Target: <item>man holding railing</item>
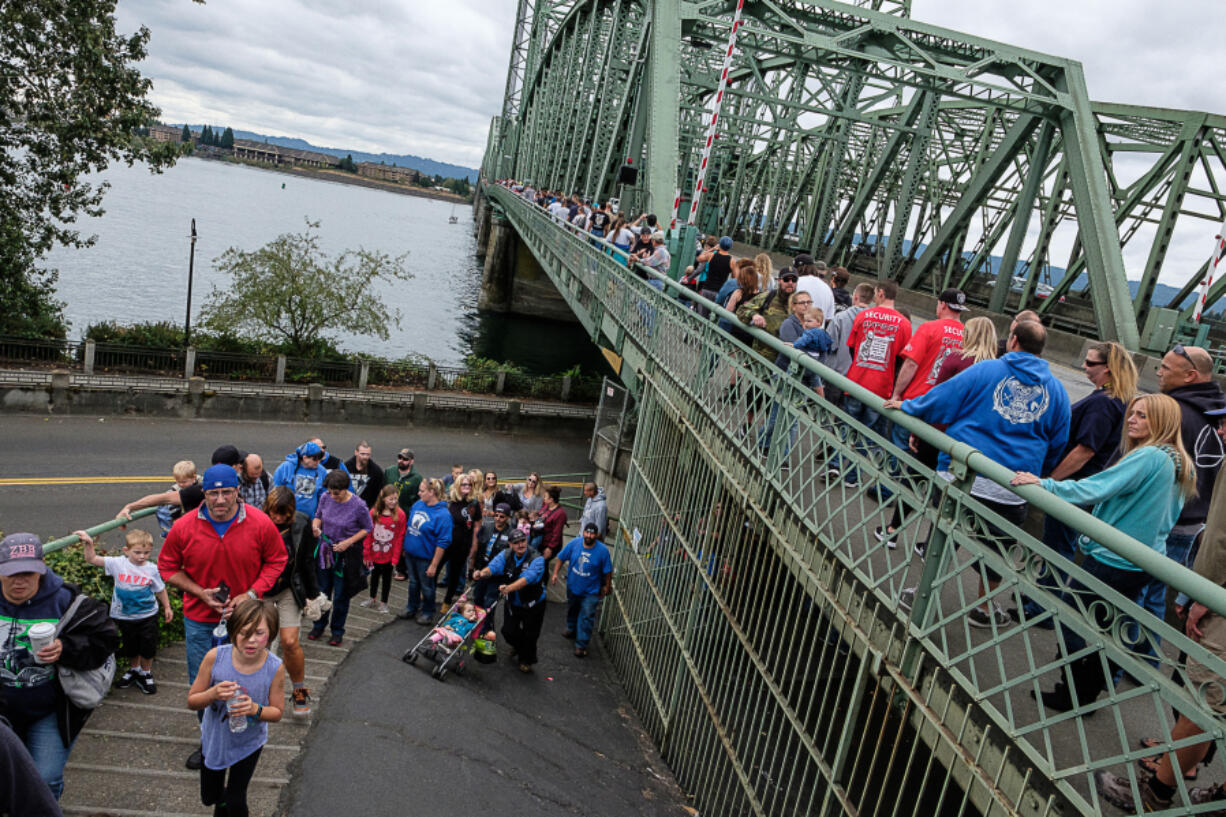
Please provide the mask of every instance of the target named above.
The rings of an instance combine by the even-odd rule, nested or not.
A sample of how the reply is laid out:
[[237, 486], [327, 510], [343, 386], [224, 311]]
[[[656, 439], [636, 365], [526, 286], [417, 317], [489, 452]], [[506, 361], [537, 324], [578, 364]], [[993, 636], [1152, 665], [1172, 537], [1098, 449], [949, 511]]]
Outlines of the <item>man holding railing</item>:
[[[903, 402], [885, 401], [883, 409], [897, 409], [931, 424], [946, 423], [948, 436], [973, 447], [1012, 470], [1048, 474], [1061, 459], [1069, 433], [1071, 411], [1068, 395], [1063, 385], [1052, 375], [1048, 363], [1040, 358], [1046, 341], [1046, 329], [1038, 322], [1018, 323], [1007, 341], [1008, 354], [998, 360], [983, 361], [917, 397]], [[976, 476], [970, 490], [971, 496], [1011, 524], [1021, 526], [1028, 506], [1018, 494], [981, 476]], [[968, 613], [967, 620], [970, 626], [1003, 628], [1012, 625], [1012, 619], [995, 601], [986, 601]], [[1004, 553], [1012, 541], [1005, 531], [988, 522], [986, 539]], [[979, 598], [985, 598], [985, 587], [995, 591], [1002, 576], [986, 566], [980, 581]], [[941, 453], [937, 473], [951, 481], [949, 454]], [[915, 589], [907, 588], [900, 597], [899, 606], [909, 610]]]

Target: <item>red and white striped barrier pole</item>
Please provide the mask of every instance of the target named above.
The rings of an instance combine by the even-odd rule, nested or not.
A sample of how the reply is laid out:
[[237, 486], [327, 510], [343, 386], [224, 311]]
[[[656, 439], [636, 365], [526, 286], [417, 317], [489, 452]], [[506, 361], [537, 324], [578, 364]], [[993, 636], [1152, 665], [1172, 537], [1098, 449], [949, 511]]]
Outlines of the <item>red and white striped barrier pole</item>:
[[717, 124], [727, 83], [727, 80], [736, 39], [741, 23], [744, 0], [738, 0], [717, 89], [711, 110], [711, 117], [708, 127], [687, 224], [694, 225], [705, 183], [713, 141], [717, 132]]
[[1212, 261], [1204, 279], [1201, 284], [1201, 291], [1194, 310], [1194, 322], [1199, 324], [1203, 310], [1206, 304], [1207, 296], [1218, 266], [1226, 246], [1226, 223], [1223, 223], [1215, 240], [1214, 252]]
[[671, 214], [670, 226], [669, 228], [670, 232], [675, 231], [679, 213], [679, 207], [681, 196], [681, 192], [680, 188], [677, 188]]

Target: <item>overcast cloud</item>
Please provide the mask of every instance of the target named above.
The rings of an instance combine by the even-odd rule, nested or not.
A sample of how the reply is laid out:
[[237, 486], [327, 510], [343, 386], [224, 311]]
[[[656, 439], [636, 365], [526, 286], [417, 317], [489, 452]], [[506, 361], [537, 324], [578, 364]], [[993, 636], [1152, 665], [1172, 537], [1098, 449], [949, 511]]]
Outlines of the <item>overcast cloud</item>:
[[[500, 112], [517, 2], [513, 0], [210, 0], [203, 6], [184, 0], [119, 0], [119, 18], [124, 31], [142, 24], [151, 29], [150, 57], [141, 68], [154, 82], [153, 98], [167, 121], [227, 125], [268, 134], [301, 137], [317, 145], [416, 155], [472, 167], [480, 166], [490, 118]], [[1226, 113], [1226, 86], [1216, 71], [1222, 63], [1221, 0], [982, 0], [913, 0], [914, 19], [1082, 62], [1092, 100]], [[1199, 266], [1213, 237], [1213, 225], [1192, 221], [1177, 228], [1162, 280], [1178, 284]], [[1151, 228], [1144, 228], [1124, 254], [1132, 278], [1143, 268]], [[1145, 168], [1145, 159], [1119, 162], [1117, 170], [1125, 183]], [[1053, 259], [1072, 241], [1072, 233], [1055, 238]]]

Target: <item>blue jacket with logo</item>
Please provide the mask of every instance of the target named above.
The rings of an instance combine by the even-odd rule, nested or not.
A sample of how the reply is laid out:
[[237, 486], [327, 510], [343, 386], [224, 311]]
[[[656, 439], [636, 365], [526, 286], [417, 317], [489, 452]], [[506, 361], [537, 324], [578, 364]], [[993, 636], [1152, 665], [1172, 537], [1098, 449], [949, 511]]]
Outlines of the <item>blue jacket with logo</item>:
[[[1068, 439], [1071, 413], [1069, 398], [1063, 385], [1053, 376], [1047, 363], [1037, 356], [1024, 352], [1012, 352], [997, 360], [983, 361], [933, 388], [922, 396], [903, 402], [901, 410], [931, 424], [946, 424], [949, 436], [976, 448], [992, 459], [1014, 470], [1031, 472], [1040, 475], [1048, 473], [1059, 463]], [[950, 456], [942, 452], [938, 464], [940, 470], [948, 470]]]

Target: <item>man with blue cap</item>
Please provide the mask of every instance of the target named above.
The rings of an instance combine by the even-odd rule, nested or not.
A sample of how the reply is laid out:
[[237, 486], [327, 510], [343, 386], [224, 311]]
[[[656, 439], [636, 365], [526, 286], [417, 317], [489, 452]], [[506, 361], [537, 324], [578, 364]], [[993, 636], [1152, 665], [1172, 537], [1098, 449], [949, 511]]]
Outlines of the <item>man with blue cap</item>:
[[273, 476], [274, 485], [288, 487], [294, 492], [297, 509], [309, 517], [313, 517], [320, 497], [323, 491], [323, 481], [328, 472], [322, 464], [325, 454], [323, 448], [315, 441], [307, 441], [287, 456], [285, 461], [278, 466]]
[[[204, 471], [202, 483], [204, 502], [194, 512], [186, 513], [176, 521], [167, 535], [158, 558], [158, 569], [165, 583], [182, 589], [188, 678], [194, 681], [204, 656], [212, 646], [212, 631], [243, 597], [260, 598], [273, 587], [288, 561], [287, 552], [275, 524], [260, 510], [241, 501], [237, 474], [233, 466], [217, 464]], [[198, 749], [187, 761], [188, 768], [198, 769], [202, 761]]]

